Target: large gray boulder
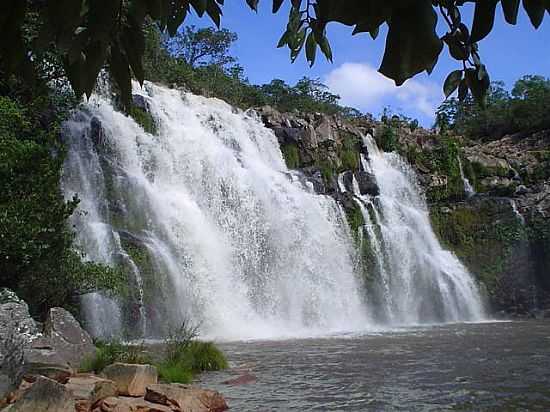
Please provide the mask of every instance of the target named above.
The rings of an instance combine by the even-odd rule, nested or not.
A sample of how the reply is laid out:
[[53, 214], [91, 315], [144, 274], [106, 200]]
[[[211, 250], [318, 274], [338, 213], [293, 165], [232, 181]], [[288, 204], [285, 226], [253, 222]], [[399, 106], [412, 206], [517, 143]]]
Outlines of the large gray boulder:
[[0, 366], [4, 361], [6, 355], [13, 355], [12, 351], [18, 348], [22, 349], [30, 344], [38, 334], [38, 328], [36, 323], [30, 315], [28, 305], [16, 295], [13, 291], [4, 288], [0, 290]]
[[[57, 351], [50, 346], [47, 346], [47, 341], [40, 338], [32, 343], [30, 347], [23, 350], [22, 356], [17, 363], [11, 366], [10, 375], [14, 384], [18, 384], [21, 380], [34, 381], [40, 376], [46, 377], [64, 384], [73, 373], [73, 370], [67, 362], [61, 357]], [[38, 345], [35, 342], [45, 342]]]
[[61, 308], [54, 308], [50, 310], [42, 333], [37, 324], [29, 314], [28, 305], [10, 290], [4, 289], [0, 291], [0, 395], [17, 386], [22, 379], [33, 381], [39, 376], [44, 376], [59, 382], [65, 382], [81, 364], [84, 359], [95, 355], [96, 349], [89, 334], [83, 330], [76, 319], [67, 311]]
[[32, 387], [26, 391], [24, 395], [14, 403], [7, 407], [4, 411], [15, 412], [61, 412], [74, 411], [74, 400], [70, 391], [63, 385], [53, 380], [43, 377], [38, 377]]
[[25, 350], [31, 346], [32, 342], [40, 336], [38, 327], [36, 323], [30, 315], [28, 305], [22, 300], [12, 291], [8, 289], [2, 289], [0, 292], [0, 398], [4, 397], [8, 392], [16, 387], [18, 383], [16, 377], [19, 372], [19, 367], [23, 360]]
[[52, 348], [58, 353], [61, 358], [73, 368], [78, 368], [84, 359], [95, 356], [96, 350], [91, 337], [80, 325], [73, 315], [64, 309], [60, 308], [51, 308], [44, 326], [44, 334]]

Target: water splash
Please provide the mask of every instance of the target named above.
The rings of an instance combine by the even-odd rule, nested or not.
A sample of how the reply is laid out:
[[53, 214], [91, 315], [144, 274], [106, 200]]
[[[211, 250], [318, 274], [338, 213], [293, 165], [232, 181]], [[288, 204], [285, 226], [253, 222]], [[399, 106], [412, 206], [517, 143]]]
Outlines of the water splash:
[[[354, 176], [348, 188], [342, 174], [337, 178], [342, 194], [355, 196], [367, 225], [358, 240], [372, 249], [376, 262], [376, 283], [365, 285], [357, 265], [357, 250], [341, 205], [328, 196], [317, 195], [305, 177], [286, 168], [276, 137], [253, 113], [237, 111], [222, 101], [183, 93], [146, 83], [145, 89], [133, 88], [146, 102], [158, 128], [156, 136], [146, 133], [134, 120], [117, 111], [107, 99], [97, 95], [65, 125], [64, 134], [70, 146], [64, 171], [63, 186], [67, 198], [79, 194], [81, 212], [73, 217], [80, 244], [91, 259], [128, 268], [131, 296], [118, 300], [97, 293], [84, 298], [84, 310], [92, 333], [103, 337], [130, 331], [135, 336], [160, 336], [186, 318], [200, 324], [204, 335], [229, 339], [307, 336], [373, 329], [373, 313], [382, 312], [384, 321], [390, 324], [410, 324], [439, 321], [479, 320], [484, 314], [475, 282], [453, 254], [441, 248], [430, 226], [426, 204], [416, 184], [414, 173], [398, 155], [381, 153], [370, 136], [364, 137], [370, 158], [361, 157], [363, 168], [374, 175], [381, 192], [378, 197], [362, 196]], [[377, 298], [367, 303], [367, 295]], [[368, 295], [364, 287], [373, 288]]]
[[462, 162], [460, 156], [457, 156], [461, 178], [463, 182], [464, 186], [464, 191], [467, 198], [473, 197], [476, 193], [476, 192], [474, 188], [471, 184], [469, 180], [465, 175], [463, 168]]
[[[227, 338], [270, 337], [281, 335], [297, 336], [317, 331], [364, 330], [369, 322], [360, 285], [355, 272], [353, 243], [341, 210], [332, 198], [318, 195], [286, 169], [276, 137], [253, 114], [237, 111], [222, 101], [186, 94], [148, 84], [145, 91], [135, 89], [148, 103], [159, 129], [157, 136], [145, 133], [132, 119], [116, 111], [108, 101], [97, 96], [66, 127], [66, 135], [71, 147], [65, 168], [64, 189], [67, 196], [78, 193], [85, 216], [74, 218], [81, 244], [93, 259], [109, 263], [130, 260], [137, 286], [142, 290], [135, 299], [135, 309], [123, 308], [123, 313], [136, 312], [125, 320], [127, 328], [138, 324], [149, 335], [162, 334], [161, 323], [175, 325], [187, 316], [200, 323], [203, 333]], [[97, 308], [87, 307], [88, 312], [97, 313]], [[117, 242], [117, 236], [127, 240]]]

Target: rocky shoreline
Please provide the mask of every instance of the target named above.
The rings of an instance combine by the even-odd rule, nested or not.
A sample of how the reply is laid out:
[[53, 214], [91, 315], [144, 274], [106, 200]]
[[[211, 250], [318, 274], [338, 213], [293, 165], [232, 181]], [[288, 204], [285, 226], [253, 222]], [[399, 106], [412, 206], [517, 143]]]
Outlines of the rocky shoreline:
[[26, 303], [9, 290], [0, 290], [0, 410], [12, 412], [63, 412], [67, 411], [86, 412], [221, 412], [229, 408], [221, 393], [189, 385], [160, 383], [155, 366], [118, 363], [111, 364], [99, 375], [78, 373], [78, 369], [83, 361], [96, 353], [96, 349], [90, 336], [69, 312], [61, 308], [52, 308], [44, 324], [40, 324], [31, 317]]

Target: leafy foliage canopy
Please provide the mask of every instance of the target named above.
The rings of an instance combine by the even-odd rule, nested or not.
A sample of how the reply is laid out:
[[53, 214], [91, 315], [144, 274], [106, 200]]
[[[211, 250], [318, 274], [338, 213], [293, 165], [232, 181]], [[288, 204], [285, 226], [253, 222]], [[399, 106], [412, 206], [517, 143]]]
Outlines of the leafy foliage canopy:
[[[479, 55], [477, 43], [489, 34], [494, 24], [497, 7], [500, 2], [507, 23], [516, 24], [521, 0], [272, 0], [273, 13], [278, 13], [286, 2], [290, 7], [288, 23], [278, 47], [288, 46], [292, 60], [296, 59], [304, 48], [307, 61], [314, 64], [318, 48], [331, 61], [332, 51], [325, 29], [329, 23], [335, 22], [354, 27], [354, 34], [368, 32], [373, 38], [377, 37], [381, 26], [386, 23], [389, 28], [380, 72], [392, 79], [399, 85], [422, 71], [432, 71], [445, 44], [454, 58], [463, 62], [462, 68], [450, 75], [446, 82], [445, 91], [447, 96], [457, 90], [462, 101], [469, 92], [479, 101], [483, 100], [491, 82]], [[173, 36], [192, 10], [200, 16], [208, 15], [219, 27], [224, 0], [4, 0], [0, 5], [0, 26], [4, 28], [0, 42], [0, 66], [5, 73], [23, 73], [30, 79], [36, 75], [36, 62], [42, 61], [54, 47], [60, 55], [65, 71], [76, 94], [90, 95], [100, 70], [107, 63], [113, 77], [117, 83], [125, 104], [130, 102], [132, 73], [141, 83], [144, 79], [142, 60], [145, 49], [144, 23], [148, 17], [157, 22], [160, 28]], [[523, 0], [523, 7], [535, 28], [540, 26], [546, 11], [550, 11], [550, 0]], [[462, 22], [461, 9], [467, 2], [475, 5], [474, 21], [470, 29]], [[25, 28], [31, 16], [37, 17], [40, 27], [30, 39]], [[436, 31], [439, 13], [450, 27], [448, 31], [441, 39]], [[250, 8], [257, 9], [260, 0], [245, 0]]]

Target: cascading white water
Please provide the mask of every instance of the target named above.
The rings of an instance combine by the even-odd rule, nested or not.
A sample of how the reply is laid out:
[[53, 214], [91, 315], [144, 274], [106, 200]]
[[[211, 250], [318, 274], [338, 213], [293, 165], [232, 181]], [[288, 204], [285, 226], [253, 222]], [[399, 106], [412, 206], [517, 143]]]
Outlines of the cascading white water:
[[79, 241], [91, 259], [109, 263], [122, 263], [135, 269], [130, 280], [137, 292], [132, 305], [121, 310], [125, 315], [106, 313], [104, 309], [113, 307], [113, 299], [96, 294], [85, 301], [91, 330], [99, 334], [121, 327], [125, 322], [142, 328], [145, 335], [162, 334], [162, 324], [175, 326], [185, 318], [200, 322], [203, 333], [228, 338], [256, 338], [365, 329], [369, 322], [360, 283], [354, 270], [354, 248], [342, 210], [332, 198], [315, 194], [286, 168], [276, 137], [254, 115], [236, 111], [224, 102], [147, 84], [144, 90], [135, 87], [134, 93], [143, 95], [158, 126], [157, 135], [148, 134], [132, 119], [116, 111], [108, 100], [96, 95], [64, 128], [70, 147], [65, 168], [63, 187], [68, 198], [76, 193], [81, 199], [80, 209], [86, 213], [74, 217]]
[[368, 135], [363, 139], [368, 151], [368, 160], [362, 154], [362, 167], [374, 176], [381, 193], [377, 196], [361, 195], [354, 183], [354, 193], [363, 213], [370, 248], [374, 257], [380, 292], [380, 300], [385, 320], [395, 324], [414, 324], [423, 322], [460, 321], [474, 321], [483, 319], [484, 313], [482, 301], [477, 286], [469, 272], [452, 253], [442, 248], [431, 226], [426, 203], [417, 184], [415, 174], [411, 167], [396, 153], [382, 153], [377, 147], [372, 137]]
[[458, 158], [459, 169], [462, 181], [463, 181], [464, 189], [464, 191], [468, 199], [476, 194], [476, 192], [474, 188], [471, 184], [469, 180], [465, 175], [463, 168], [462, 162], [460, 156], [456, 157]]

